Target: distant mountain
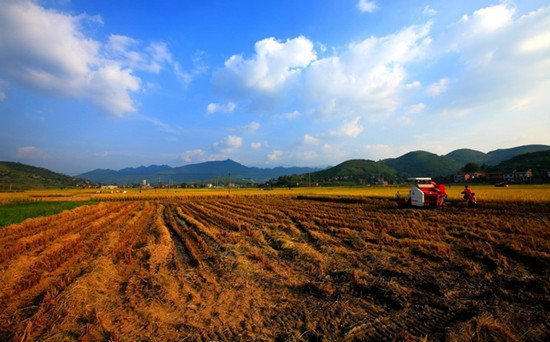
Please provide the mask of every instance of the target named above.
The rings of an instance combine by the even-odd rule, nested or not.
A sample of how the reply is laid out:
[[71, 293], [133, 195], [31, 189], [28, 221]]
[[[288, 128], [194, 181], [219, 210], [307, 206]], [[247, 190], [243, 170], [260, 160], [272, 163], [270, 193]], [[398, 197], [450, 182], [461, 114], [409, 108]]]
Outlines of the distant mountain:
[[165, 165], [160, 165], [142, 166], [135, 168], [125, 168], [117, 171], [105, 169], [98, 169], [78, 175], [79, 177], [99, 183], [126, 184], [135, 184], [139, 183], [143, 180], [147, 180], [150, 184], [156, 184], [160, 182], [165, 184], [171, 182], [172, 184], [198, 182], [205, 181], [214, 181], [217, 179], [222, 179], [227, 180], [230, 173], [233, 181], [240, 181], [245, 180], [257, 182], [261, 182], [284, 175], [317, 171], [319, 169], [303, 167], [284, 167], [268, 168], [248, 167], [232, 160], [228, 159], [223, 161], [211, 161], [194, 164], [185, 165], [180, 167], [172, 167]]
[[521, 171], [525, 171], [531, 169], [535, 178], [540, 177], [544, 171], [545, 172], [550, 171], [550, 149], [545, 151], [535, 152], [522, 154], [501, 162], [497, 165], [491, 168], [494, 171], [506, 172]]
[[397, 158], [386, 159], [381, 161], [383, 163], [394, 169], [397, 173], [399, 175], [403, 177], [435, 177], [448, 175], [457, 172], [463, 165], [459, 162], [445, 156], [441, 156], [425, 151], [413, 151], [401, 156]]
[[488, 158], [487, 154], [480, 151], [475, 150], [471, 149], [457, 149], [444, 156], [453, 160], [462, 166], [463, 166], [469, 163], [474, 163], [480, 165], [485, 164]]
[[394, 181], [397, 179], [397, 172], [383, 163], [370, 160], [355, 159], [346, 161], [338, 165], [319, 171], [307, 174], [283, 176], [271, 183], [276, 186], [290, 186], [314, 184], [325, 185], [339, 185], [368, 184], [375, 183], [379, 180]]
[[39, 188], [49, 188], [74, 187], [86, 184], [84, 180], [68, 176], [42, 168], [15, 162], [0, 161], [0, 189], [5, 190], [9, 189], [16, 190]]
[[485, 163], [488, 165], [496, 165], [503, 161], [510, 159], [514, 157], [522, 154], [550, 150], [550, 145], [524, 145], [516, 147], [505, 149], [498, 149], [487, 153], [488, 158]]

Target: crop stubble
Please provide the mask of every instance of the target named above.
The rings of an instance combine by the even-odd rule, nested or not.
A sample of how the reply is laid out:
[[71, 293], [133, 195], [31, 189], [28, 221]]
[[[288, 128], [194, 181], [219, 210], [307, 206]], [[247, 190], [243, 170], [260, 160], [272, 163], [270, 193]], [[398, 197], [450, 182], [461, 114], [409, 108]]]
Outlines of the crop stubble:
[[345, 204], [337, 199], [301, 199], [278, 196], [209, 197], [149, 201], [107, 202], [82, 207], [54, 216], [29, 220], [0, 230], [0, 339], [117, 339], [121, 340], [240, 339], [277, 339], [286, 340], [418, 338], [442, 339], [490, 338], [543, 340], [549, 333], [550, 208], [548, 204], [486, 203], [475, 209], [450, 207], [439, 210], [397, 209], [390, 200], [366, 199]]

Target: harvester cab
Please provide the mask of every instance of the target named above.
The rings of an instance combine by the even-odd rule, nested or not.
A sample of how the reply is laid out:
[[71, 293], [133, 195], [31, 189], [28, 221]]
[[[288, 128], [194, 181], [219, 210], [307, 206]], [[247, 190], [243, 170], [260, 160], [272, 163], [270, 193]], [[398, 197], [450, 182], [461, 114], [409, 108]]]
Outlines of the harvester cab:
[[447, 196], [446, 188], [444, 184], [439, 184], [428, 177], [419, 177], [415, 178], [408, 178], [413, 184], [410, 189], [409, 196], [406, 202], [407, 205], [418, 207], [442, 207]]

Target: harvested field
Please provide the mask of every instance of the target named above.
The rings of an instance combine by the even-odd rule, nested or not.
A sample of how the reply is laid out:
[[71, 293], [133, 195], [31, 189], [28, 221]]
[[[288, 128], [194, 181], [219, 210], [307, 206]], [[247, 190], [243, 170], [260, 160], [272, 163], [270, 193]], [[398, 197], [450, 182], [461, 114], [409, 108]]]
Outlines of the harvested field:
[[447, 339], [546, 340], [550, 331], [550, 203], [486, 202], [475, 208], [450, 207], [437, 210], [399, 209], [387, 199], [363, 199], [359, 201], [322, 200], [279, 196], [209, 196], [137, 201], [106, 202], [84, 206], [54, 216], [32, 219], [0, 230], [0, 340], [69, 340], [86, 338], [92, 340], [236, 340], [280, 340]]

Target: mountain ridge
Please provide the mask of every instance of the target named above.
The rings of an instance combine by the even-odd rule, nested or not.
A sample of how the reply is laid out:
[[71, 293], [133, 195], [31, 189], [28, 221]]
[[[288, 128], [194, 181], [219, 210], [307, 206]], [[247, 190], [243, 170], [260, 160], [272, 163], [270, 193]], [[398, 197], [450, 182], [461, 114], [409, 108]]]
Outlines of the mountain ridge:
[[106, 169], [96, 169], [74, 177], [69, 176], [42, 168], [15, 162], [0, 161], [0, 188], [6, 190], [57, 187], [73, 187], [95, 183], [126, 185], [137, 184], [146, 179], [150, 184], [167, 183], [177, 184], [189, 182], [221, 181], [226, 184], [231, 172], [231, 181], [252, 184], [277, 179], [284, 176], [288, 184], [311, 182], [326, 184], [357, 184], [376, 183], [382, 180], [393, 182], [416, 176], [444, 177], [457, 172], [468, 163], [485, 164], [480, 166], [491, 170], [518, 168], [526, 165], [545, 171], [550, 145], [524, 145], [506, 149], [499, 149], [486, 153], [470, 149], [458, 149], [443, 155], [439, 155], [425, 151], [412, 151], [396, 158], [389, 158], [377, 161], [361, 159], [352, 159], [329, 168], [285, 167], [263, 168], [246, 166], [230, 159], [219, 161], [211, 161], [174, 167], [166, 165], [155, 165], [122, 168], [118, 170]]
[[287, 174], [298, 173], [313, 172], [318, 170], [318, 168], [301, 167], [279, 167], [269, 168], [249, 167], [230, 159], [220, 161], [209, 161], [175, 167], [171, 167], [166, 165], [159, 165], [141, 166], [134, 168], [124, 168], [119, 170], [101, 169], [96, 169], [79, 175], [79, 177], [100, 183], [129, 184], [135, 184], [139, 183], [143, 180], [147, 180], [151, 184], [171, 182], [176, 183], [211, 181], [228, 178], [230, 173], [233, 180], [249, 180], [255, 182], [260, 182]]
[[[294, 186], [298, 184], [303, 185], [313, 182], [323, 184], [341, 185], [348, 184], [375, 184], [385, 181], [398, 182], [410, 177], [424, 177], [443, 178], [448, 177], [458, 172], [467, 164], [471, 163], [480, 164], [486, 169], [499, 170], [499, 166], [509, 164], [503, 163], [510, 159], [515, 160], [511, 165], [537, 165], [546, 160], [546, 153], [550, 153], [550, 145], [524, 145], [507, 149], [499, 149], [485, 153], [471, 149], [460, 149], [454, 150], [444, 155], [439, 155], [426, 151], [419, 150], [409, 152], [395, 158], [389, 158], [376, 161], [365, 159], [348, 160], [333, 167], [311, 174], [306, 178], [302, 175], [291, 175], [272, 180], [271, 184], [282, 186]], [[500, 161], [495, 165], [489, 165], [489, 161], [493, 163]], [[353, 162], [350, 167], [346, 167], [349, 162]]]

